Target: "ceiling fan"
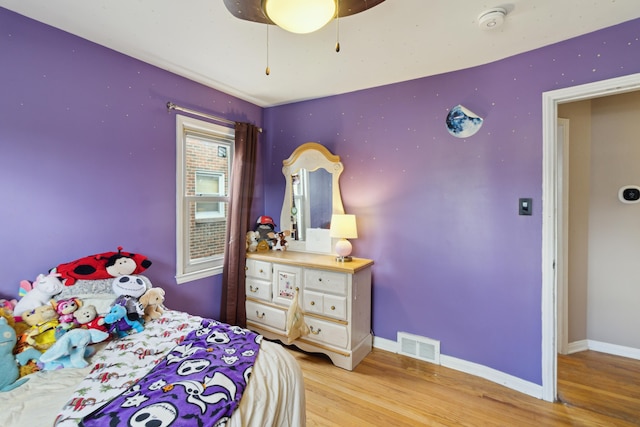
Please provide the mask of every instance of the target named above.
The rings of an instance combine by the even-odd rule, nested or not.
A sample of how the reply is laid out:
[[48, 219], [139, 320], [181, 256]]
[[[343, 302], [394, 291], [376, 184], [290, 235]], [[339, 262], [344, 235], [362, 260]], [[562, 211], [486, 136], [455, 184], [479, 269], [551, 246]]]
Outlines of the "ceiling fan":
[[333, 19], [357, 14], [373, 7], [383, 2], [385, 0], [223, 0], [226, 7], [232, 15], [240, 19], [260, 23], [276, 25], [288, 31], [296, 33], [310, 33], [321, 28]]

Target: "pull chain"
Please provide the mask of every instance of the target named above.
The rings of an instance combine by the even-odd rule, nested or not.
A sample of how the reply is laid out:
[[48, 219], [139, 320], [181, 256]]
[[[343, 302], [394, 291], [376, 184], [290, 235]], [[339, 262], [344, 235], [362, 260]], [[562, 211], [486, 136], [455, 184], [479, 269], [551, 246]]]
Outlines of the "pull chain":
[[336, 20], [337, 36], [337, 40], [335, 49], [337, 53], [340, 52], [340, 44], [339, 40], [340, 36], [339, 27], [340, 27], [339, 22], [340, 14], [339, 16], [340, 6], [340, 1], [336, 0], [337, 5]]
[[269, 24], [266, 24], [267, 29], [266, 46], [266, 60], [267, 64], [266, 68], [265, 73], [268, 77], [270, 75], [269, 58]]

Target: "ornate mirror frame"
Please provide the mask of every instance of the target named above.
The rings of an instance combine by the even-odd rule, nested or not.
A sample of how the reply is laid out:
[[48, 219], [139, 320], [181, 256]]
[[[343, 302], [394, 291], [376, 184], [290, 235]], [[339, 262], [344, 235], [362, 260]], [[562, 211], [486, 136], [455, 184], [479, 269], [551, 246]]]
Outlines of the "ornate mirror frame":
[[[322, 168], [326, 170], [332, 177], [332, 214], [344, 214], [344, 209], [341, 197], [339, 182], [339, 178], [344, 169], [339, 156], [331, 153], [327, 148], [320, 144], [315, 142], [308, 142], [296, 148], [288, 159], [283, 160], [283, 166], [282, 171], [285, 178], [286, 184], [280, 219], [280, 230], [292, 230], [291, 212], [292, 204], [292, 181], [291, 176], [303, 169], [312, 172]], [[307, 251], [316, 252], [309, 243], [308, 238], [304, 241], [300, 241], [289, 239], [289, 249], [296, 251]], [[324, 234], [326, 234], [327, 243], [331, 249], [322, 252], [330, 253], [333, 247], [328, 228]]]

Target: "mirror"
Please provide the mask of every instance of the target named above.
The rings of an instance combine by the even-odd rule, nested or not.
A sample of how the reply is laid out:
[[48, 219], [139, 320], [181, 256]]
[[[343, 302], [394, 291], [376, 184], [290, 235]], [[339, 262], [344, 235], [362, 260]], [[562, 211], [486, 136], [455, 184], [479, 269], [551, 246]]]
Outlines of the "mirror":
[[332, 243], [329, 234], [329, 227], [332, 213], [344, 214], [344, 210], [339, 189], [339, 177], [343, 170], [343, 165], [340, 161], [340, 157], [333, 154], [320, 144], [312, 142], [308, 142], [297, 148], [288, 159], [283, 161], [283, 173], [286, 182], [285, 191], [280, 220], [280, 230], [290, 230], [292, 234], [288, 240], [290, 250], [328, 253], [332, 253]]

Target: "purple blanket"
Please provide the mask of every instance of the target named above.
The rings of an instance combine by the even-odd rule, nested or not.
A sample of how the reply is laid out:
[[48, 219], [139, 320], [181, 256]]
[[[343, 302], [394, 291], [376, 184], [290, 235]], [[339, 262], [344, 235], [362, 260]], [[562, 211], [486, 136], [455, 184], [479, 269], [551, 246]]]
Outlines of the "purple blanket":
[[171, 350], [161, 362], [125, 392], [82, 420], [80, 426], [171, 426], [217, 426], [227, 421], [237, 406], [247, 383], [260, 347], [262, 336], [236, 326], [232, 326], [208, 319], [203, 319], [198, 329], [190, 332], [182, 343]]

